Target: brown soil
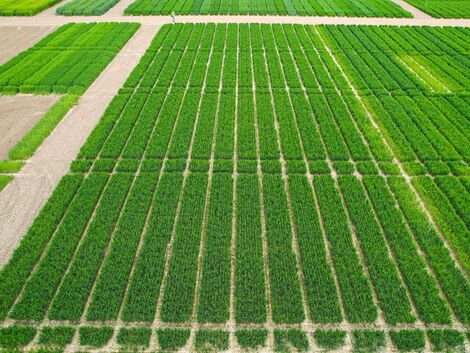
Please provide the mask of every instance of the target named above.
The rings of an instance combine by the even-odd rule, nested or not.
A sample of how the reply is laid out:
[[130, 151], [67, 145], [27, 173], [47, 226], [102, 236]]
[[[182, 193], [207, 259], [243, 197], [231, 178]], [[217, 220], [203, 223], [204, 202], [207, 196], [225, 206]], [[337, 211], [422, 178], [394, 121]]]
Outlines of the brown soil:
[[21, 95], [15, 96], [0, 96], [0, 160], [7, 159], [9, 150], [24, 136], [59, 98], [57, 95], [43, 96]]

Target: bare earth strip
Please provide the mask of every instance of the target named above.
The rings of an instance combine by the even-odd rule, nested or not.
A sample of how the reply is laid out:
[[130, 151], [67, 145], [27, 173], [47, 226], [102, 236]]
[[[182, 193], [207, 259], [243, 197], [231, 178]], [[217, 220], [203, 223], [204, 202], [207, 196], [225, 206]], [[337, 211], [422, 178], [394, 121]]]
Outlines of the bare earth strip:
[[[24, 27], [20, 25], [18, 26], [8, 26], [3, 28], [0, 32], [0, 66], [21, 52], [28, 49], [41, 39], [54, 30], [54, 26], [36, 26], [32, 27], [30, 26]], [[5, 25], [2, 18], [1, 26]]]
[[[313, 17], [291, 16], [218, 16], [193, 15], [195, 16], [176, 16], [176, 22], [183, 23], [206, 23], [210, 22], [217, 23], [275, 23], [310, 24], [314, 25], [323, 24], [366, 25], [389, 25], [412, 26], [429, 26], [470, 27], [470, 19], [445, 19], [423, 18], [379, 18], [345, 17]], [[7, 26], [58, 26], [72, 22], [78, 23], [89, 22], [137, 22], [143, 25], [160, 25], [171, 23], [171, 16], [125, 16], [121, 14], [116, 15], [111, 9], [108, 13], [102, 16], [56, 16], [52, 14], [48, 16], [22, 17], [6, 17], [1, 19], [0, 27]]]
[[391, 0], [394, 2], [404, 9], [405, 10], [411, 13], [415, 19], [432, 19], [432, 17], [424, 12], [415, 7], [411, 5], [407, 2], [403, 0]]
[[18, 95], [14, 96], [0, 96], [0, 160], [8, 159], [8, 153], [11, 149], [40, 119], [59, 98], [58, 95], [39, 96], [27, 95]]
[[0, 268], [4, 265], [42, 207], [62, 177], [68, 170], [69, 166], [88, 136], [94, 128], [112, 99], [139, 61], [159, 28], [159, 26], [142, 26], [81, 98], [78, 105], [72, 109], [38, 150], [23, 169], [0, 195]]

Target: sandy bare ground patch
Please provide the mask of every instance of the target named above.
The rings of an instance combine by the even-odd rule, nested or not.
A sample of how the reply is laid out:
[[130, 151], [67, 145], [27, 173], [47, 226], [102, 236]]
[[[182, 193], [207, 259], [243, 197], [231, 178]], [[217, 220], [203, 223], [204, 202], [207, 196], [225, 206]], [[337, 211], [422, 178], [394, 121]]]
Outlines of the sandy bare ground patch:
[[113, 60], [81, 98], [78, 103], [66, 116], [23, 168], [21, 172], [0, 194], [0, 268], [5, 264], [43, 205], [57, 185], [63, 175], [67, 173], [69, 166], [88, 136], [99, 121], [107, 106], [139, 61], [158, 30], [160, 26], [142, 26]]
[[18, 95], [14, 96], [0, 96], [0, 160], [7, 159], [10, 150], [41, 118], [60, 97], [57, 95], [42, 96], [24, 95]]
[[7, 26], [0, 29], [0, 66], [21, 52], [29, 48], [52, 31], [55, 28], [52, 26]]
[[419, 19], [432, 19], [432, 17], [426, 13], [415, 7], [410, 4], [404, 0], [390, 0], [397, 4], [405, 10], [409, 12], [413, 15], [414, 18]]
[[105, 13], [104, 15], [110, 17], [120, 16], [124, 14], [124, 10], [131, 4], [136, 0], [120, 0], [117, 4]]

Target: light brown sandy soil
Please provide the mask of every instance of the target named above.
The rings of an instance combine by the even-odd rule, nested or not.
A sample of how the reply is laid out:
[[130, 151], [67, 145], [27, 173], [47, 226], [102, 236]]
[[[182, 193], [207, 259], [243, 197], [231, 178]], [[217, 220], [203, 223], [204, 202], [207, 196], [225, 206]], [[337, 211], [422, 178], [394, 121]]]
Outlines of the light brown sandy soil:
[[15, 96], [0, 96], [0, 160], [7, 159], [9, 150], [25, 135], [59, 98], [57, 95], [43, 96], [21, 95]]
[[[6, 26], [1, 28], [0, 33], [0, 66], [21, 52], [29, 48], [53, 30], [54, 26], [25, 26], [27, 27], [19, 26]], [[0, 26], [3, 26], [3, 17], [0, 22]]]
[[0, 194], [0, 268], [4, 265], [42, 207], [62, 177], [68, 170], [71, 162], [75, 157], [88, 136], [96, 125], [113, 97], [117, 92], [137, 64], [159, 28], [159, 26], [142, 26], [110, 64], [81, 98], [78, 104], [67, 115], [23, 168], [21, 172]]
[[426, 13], [415, 7], [410, 4], [404, 0], [390, 0], [397, 4], [405, 10], [411, 13], [415, 19], [423, 19], [427, 20], [432, 19], [432, 17]]
[[[210, 22], [217, 23], [277, 23], [310, 24], [314, 25], [321, 24], [369, 25], [389, 25], [412, 26], [429, 26], [470, 27], [470, 19], [445, 19], [423, 18], [377, 18], [355, 17], [312, 17], [290, 16], [218, 16], [191, 15], [187, 16], [176, 16], [176, 21], [183, 23], [206, 23]], [[108, 13], [102, 16], [60, 16], [52, 15], [48, 16], [22, 17], [9, 17], [1, 18], [0, 27], [5, 26], [58, 26], [72, 22], [80, 23], [87, 22], [137, 22], [143, 25], [161, 25], [171, 23], [171, 16], [125, 16], [121, 14], [117, 14], [111, 9]]]
[[104, 16], [111, 17], [120, 16], [124, 14], [124, 10], [131, 4], [136, 0], [120, 0], [116, 5], [106, 12]]

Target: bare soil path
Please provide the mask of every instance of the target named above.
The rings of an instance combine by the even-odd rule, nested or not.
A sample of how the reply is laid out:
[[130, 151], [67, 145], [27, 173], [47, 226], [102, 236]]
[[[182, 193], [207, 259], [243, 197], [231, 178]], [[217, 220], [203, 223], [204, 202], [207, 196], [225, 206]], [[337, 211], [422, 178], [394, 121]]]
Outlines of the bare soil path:
[[0, 160], [7, 159], [10, 150], [36, 123], [60, 97], [56, 95], [43, 96], [23, 95], [16, 95], [14, 96], [0, 96]]
[[432, 19], [432, 17], [426, 13], [415, 7], [410, 4], [404, 0], [391, 0], [400, 6], [405, 10], [411, 13], [415, 19]]
[[[176, 21], [182, 23], [206, 23], [210, 22], [217, 23], [279, 23], [308, 24], [314, 25], [325, 24], [364, 25], [388, 25], [411, 26], [451, 26], [470, 27], [470, 19], [439, 19], [431, 18], [415, 8], [414, 10], [416, 18], [382, 18], [360, 17], [327, 17], [279, 16], [261, 16], [255, 15], [249, 16], [235, 15], [237, 16], [200, 15], [176, 16]], [[125, 9], [125, 5], [129, 0], [124, 0], [102, 16], [58, 16], [53, 13], [40, 15], [33, 17], [7, 17], [1, 18], [0, 24], [0, 28], [4, 26], [58, 26], [72, 22], [137, 22], [142, 24], [151, 26], [167, 24], [172, 22], [170, 16], [124, 16], [120, 11]], [[393, 0], [397, 2], [403, 0]]]
[[71, 162], [75, 157], [88, 136], [96, 125], [113, 97], [121, 87], [144, 53], [159, 28], [158, 25], [141, 27], [82, 97], [77, 105], [66, 116], [14, 179], [0, 194], [0, 268], [4, 265], [42, 207], [62, 177], [68, 170]]

